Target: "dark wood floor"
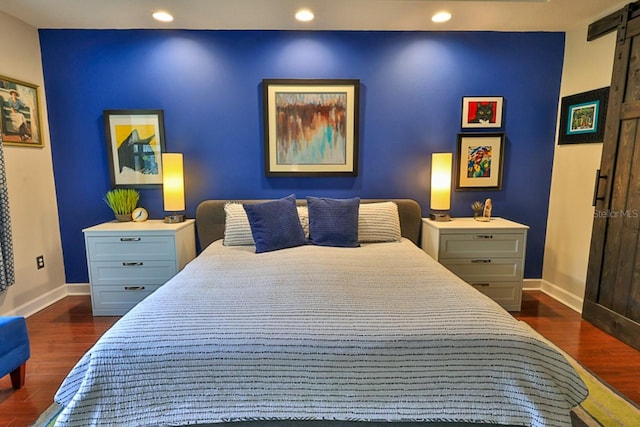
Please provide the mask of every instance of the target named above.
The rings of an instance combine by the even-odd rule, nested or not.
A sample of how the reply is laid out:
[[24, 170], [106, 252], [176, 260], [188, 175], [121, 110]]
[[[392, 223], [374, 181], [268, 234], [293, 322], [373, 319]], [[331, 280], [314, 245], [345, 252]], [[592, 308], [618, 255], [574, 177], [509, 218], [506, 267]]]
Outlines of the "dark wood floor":
[[[28, 426], [52, 403], [54, 395], [61, 382], [80, 357], [118, 318], [114, 317], [92, 317], [89, 296], [70, 296], [27, 319], [32, 355], [27, 365], [26, 386], [17, 391], [12, 391], [9, 376], [0, 379], [0, 427], [17, 427]], [[640, 353], [582, 320], [577, 313], [540, 292], [526, 291], [523, 298], [522, 311], [513, 315], [517, 318], [525, 321], [631, 400], [640, 405]]]

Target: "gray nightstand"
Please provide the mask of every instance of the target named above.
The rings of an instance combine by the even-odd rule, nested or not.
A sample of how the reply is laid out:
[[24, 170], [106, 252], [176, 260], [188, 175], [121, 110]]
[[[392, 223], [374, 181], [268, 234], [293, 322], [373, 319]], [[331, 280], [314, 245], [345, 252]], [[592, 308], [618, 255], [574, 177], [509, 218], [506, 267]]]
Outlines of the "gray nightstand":
[[191, 219], [181, 223], [167, 224], [160, 220], [149, 220], [145, 222], [110, 222], [97, 225], [83, 230], [85, 238], [87, 260], [90, 280], [93, 316], [122, 315], [166, 282], [195, 257], [195, 221]]
[[521, 306], [523, 276], [528, 226], [500, 218], [493, 218], [488, 222], [477, 221], [472, 218], [455, 218], [450, 221], [438, 222], [423, 218], [421, 245], [423, 250], [454, 273], [505, 308], [510, 311], [519, 311]]

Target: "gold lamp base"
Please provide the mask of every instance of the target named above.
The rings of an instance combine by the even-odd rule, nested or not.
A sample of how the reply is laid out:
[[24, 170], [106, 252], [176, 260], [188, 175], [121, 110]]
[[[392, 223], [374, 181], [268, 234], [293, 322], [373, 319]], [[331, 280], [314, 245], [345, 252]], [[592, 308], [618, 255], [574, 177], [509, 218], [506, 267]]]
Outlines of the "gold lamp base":
[[164, 222], [167, 223], [180, 223], [185, 221], [185, 215], [183, 214], [175, 214], [173, 215], [168, 215], [164, 217]]

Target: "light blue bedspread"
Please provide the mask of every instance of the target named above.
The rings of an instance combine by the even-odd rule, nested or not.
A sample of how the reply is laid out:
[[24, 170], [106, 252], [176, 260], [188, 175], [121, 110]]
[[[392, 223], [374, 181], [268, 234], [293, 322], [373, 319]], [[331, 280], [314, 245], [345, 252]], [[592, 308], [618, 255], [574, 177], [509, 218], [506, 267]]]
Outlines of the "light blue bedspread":
[[240, 420], [283, 419], [395, 421], [465, 421], [537, 426], [570, 426], [569, 413], [588, 393], [580, 378], [563, 356], [533, 335], [502, 308], [453, 275], [408, 240], [397, 243], [366, 244], [359, 248], [301, 247], [260, 254], [253, 253], [253, 247], [225, 247], [216, 241], [174, 278], [120, 319], [80, 360], [60, 388], [54, 400], [66, 407], [55, 426], [123, 425], [130, 426], [201, 424]]

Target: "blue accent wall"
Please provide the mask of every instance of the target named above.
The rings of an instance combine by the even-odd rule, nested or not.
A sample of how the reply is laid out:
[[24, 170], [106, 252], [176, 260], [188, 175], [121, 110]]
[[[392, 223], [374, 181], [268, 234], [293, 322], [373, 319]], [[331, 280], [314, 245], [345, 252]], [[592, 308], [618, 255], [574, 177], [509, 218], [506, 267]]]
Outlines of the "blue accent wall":
[[[406, 197], [418, 200], [426, 216], [429, 210], [430, 154], [442, 151], [456, 152], [457, 133], [461, 132], [461, 100], [463, 96], [504, 96], [504, 126], [506, 140], [502, 191], [453, 191], [451, 215], [471, 216], [470, 203], [492, 197], [494, 214], [529, 225], [525, 278], [541, 278], [564, 42], [564, 33], [448, 32], [355, 32], [111, 30], [40, 30], [40, 35], [56, 188], [67, 283], [88, 282], [82, 229], [114, 218], [101, 197], [111, 188], [103, 118], [104, 109], [164, 109], [167, 151], [185, 153], [187, 216], [193, 217], [199, 201], [211, 198], [275, 198], [294, 193], [300, 198], [310, 195], [334, 197]], [[264, 174], [261, 80], [267, 78], [330, 78], [361, 80], [359, 173], [358, 177], [322, 178], [266, 178]], [[142, 189], [140, 205], [149, 209], [151, 219], [164, 216], [160, 189]]]

